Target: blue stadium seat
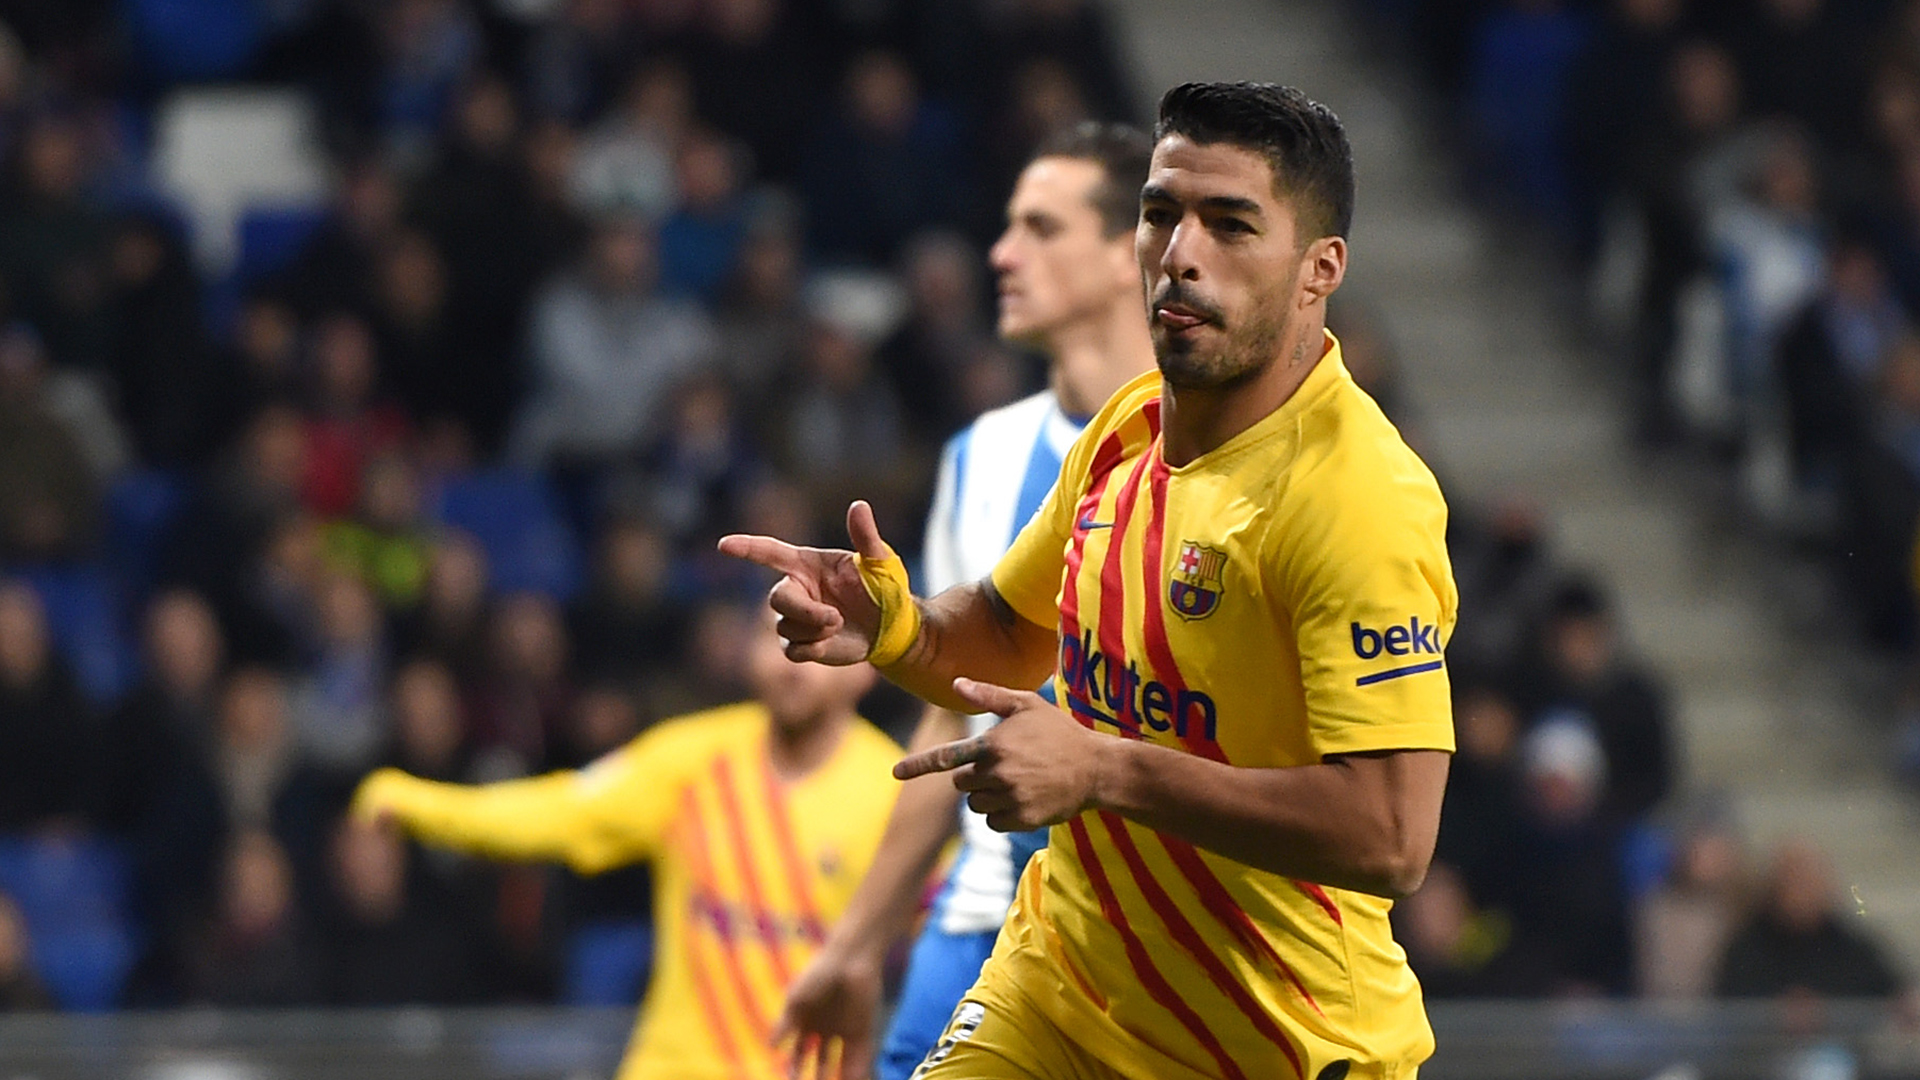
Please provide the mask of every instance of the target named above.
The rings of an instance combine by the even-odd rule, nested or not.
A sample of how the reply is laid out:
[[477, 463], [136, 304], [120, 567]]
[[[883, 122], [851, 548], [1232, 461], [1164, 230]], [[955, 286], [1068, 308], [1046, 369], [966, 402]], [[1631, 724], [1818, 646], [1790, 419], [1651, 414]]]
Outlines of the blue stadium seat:
[[580, 583], [582, 557], [572, 530], [567, 525], [552, 487], [538, 474], [509, 469], [497, 469], [472, 474], [447, 482], [429, 508], [430, 516], [442, 524], [469, 532], [487, 553], [493, 587], [498, 592], [532, 591], [563, 599], [572, 595]]
[[190, 494], [188, 479], [180, 474], [162, 469], [134, 469], [121, 474], [105, 495], [106, 534], [104, 556], [108, 570], [130, 611], [145, 598], [157, 571], [162, 545]]
[[36, 972], [60, 1008], [76, 1011], [100, 1011], [115, 1008], [138, 953], [136, 936], [128, 916], [130, 860], [117, 844], [98, 838], [49, 838], [0, 836], [0, 889], [13, 897], [26, 921]]
[[112, 703], [128, 687], [135, 664], [134, 650], [126, 634], [115, 583], [106, 566], [100, 563], [45, 564], [18, 569], [17, 575], [35, 590], [44, 606], [53, 645], [70, 666], [83, 693], [97, 705]]
[[242, 214], [238, 227], [238, 254], [233, 276], [237, 283], [243, 285], [268, 277], [288, 267], [328, 217], [328, 208], [324, 206], [265, 206], [250, 208]]
[[590, 922], [573, 932], [567, 943], [562, 991], [566, 1004], [584, 1006], [631, 1006], [640, 1000], [650, 971], [653, 949], [653, 929], [649, 921]]

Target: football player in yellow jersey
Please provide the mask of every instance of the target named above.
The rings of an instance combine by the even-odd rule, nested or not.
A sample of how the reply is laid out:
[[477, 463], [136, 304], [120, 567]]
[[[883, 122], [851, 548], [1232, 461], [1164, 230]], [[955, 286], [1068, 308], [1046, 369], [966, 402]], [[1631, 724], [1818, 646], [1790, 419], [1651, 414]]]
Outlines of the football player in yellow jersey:
[[[1443, 541], [1446, 509], [1434, 478], [1348, 373], [1324, 322], [1326, 301], [1344, 279], [1353, 197], [1351, 153], [1337, 118], [1293, 89], [1261, 84], [1185, 84], [1163, 96], [1136, 238], [1159, 370], [1120, 389], [1069, 452], [1054, 490], [989, 578], [918, 601], [862, 502], [848, 511], [854, 552], [798, 548], [767, 537], [725, 537], [721, 548], [784, 572], [770, 597], [790, 657], [836, 665], [869, 659], [893, 680], [933, 702], [1003, 716], [986, 734], [911, 754], [894, 772], [903, 778], [944, 770], [996, 830], [1052, 825], [1051, 845], [1029, 864], [993, 955], [918, 1074], [932, 1080], [1412, 1077], [1433, 1046], [1416, 982], [1387, 925], [1390, 900], [1418, 888], [1431, 857], [1453, 738], [1444, 653], [1457, 602]], [[1023, 690], [1054, 670], [1059, 708]]]
[[874, 681], [868, 665], [833, 668], [789, 662], [771, 633], [760, 633], [750, 651], [749, 675], [758, 700], [665, 721], [585, 769], [481, 786], [436, 783], [384, 768], [362, 782], [352, 806], [356, 818], [394, 823], [423, 841], [503, 859], [563, 861], [586, 874], [649, 859], [654, 869], [657, 948], [653, 972], [618, 1080], [774, 1080], [788, 1076], [792, 1056], [775, 1047], [771, 1029], [793, 976], [807, 965], [869, 866], [898, 788], [887, 772], [900, 757], [899, 747], [855, 713], [853, 706]]

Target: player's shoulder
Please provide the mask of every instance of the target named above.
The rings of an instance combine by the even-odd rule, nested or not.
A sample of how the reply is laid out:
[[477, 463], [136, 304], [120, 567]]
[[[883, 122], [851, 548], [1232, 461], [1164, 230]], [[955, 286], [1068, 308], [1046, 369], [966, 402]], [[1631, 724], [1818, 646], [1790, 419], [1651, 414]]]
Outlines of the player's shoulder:
[[1152, 369], [1133, 378], [1119, 388], [1085, 426], [1076, 444], [1076, 451], [1091, 462], [1101, 447], [1116, 439], [1127, 449], [1136, 451], [1151, 442], [1158, 429], [1157, 413], [1162, 390], [1161, 376], [1157, 369]]
[[1370, 395], [1341, 368], [1325, 391], [1301, 416], [1299, 445], [1291, 470], [1293, 485], [1303, 490], [1328, 489], [1365, 493], [1372, 498], [1439, 498], [1439, 486], [1432, 472]]

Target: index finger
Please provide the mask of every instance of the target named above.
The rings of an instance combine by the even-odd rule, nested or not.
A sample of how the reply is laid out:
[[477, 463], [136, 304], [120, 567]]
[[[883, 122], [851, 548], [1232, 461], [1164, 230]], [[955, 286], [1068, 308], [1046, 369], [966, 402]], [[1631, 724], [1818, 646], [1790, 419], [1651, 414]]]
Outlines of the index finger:
[[936, 772], [944, 772], [979, 761], [985, 754], [987, 746], [983, 735], [967, 739], [943, 744], [904, 758], [893, 767], [893, 776], [903, 781]]
[[793, 575], [802, 568], [801, 548], [773, 537], [742, 534], [731, 534], [720, 538], [717, 549], [724, 554], [748, 560], [784, 574]]

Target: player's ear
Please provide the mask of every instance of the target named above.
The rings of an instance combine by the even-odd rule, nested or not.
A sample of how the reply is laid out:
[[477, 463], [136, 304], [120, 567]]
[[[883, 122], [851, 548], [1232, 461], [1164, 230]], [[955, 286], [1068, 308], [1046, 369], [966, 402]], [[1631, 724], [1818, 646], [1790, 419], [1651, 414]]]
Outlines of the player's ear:
[[1347, 263], [1347, 245], [1344, 238], [1337, 236], [1325, 236], [1309, 243], [1302, 254], [1303, 268], [1301, 284], [1304, 294], [1303, 301], [1308, 304], [1324, 300], [1342, 284]]

